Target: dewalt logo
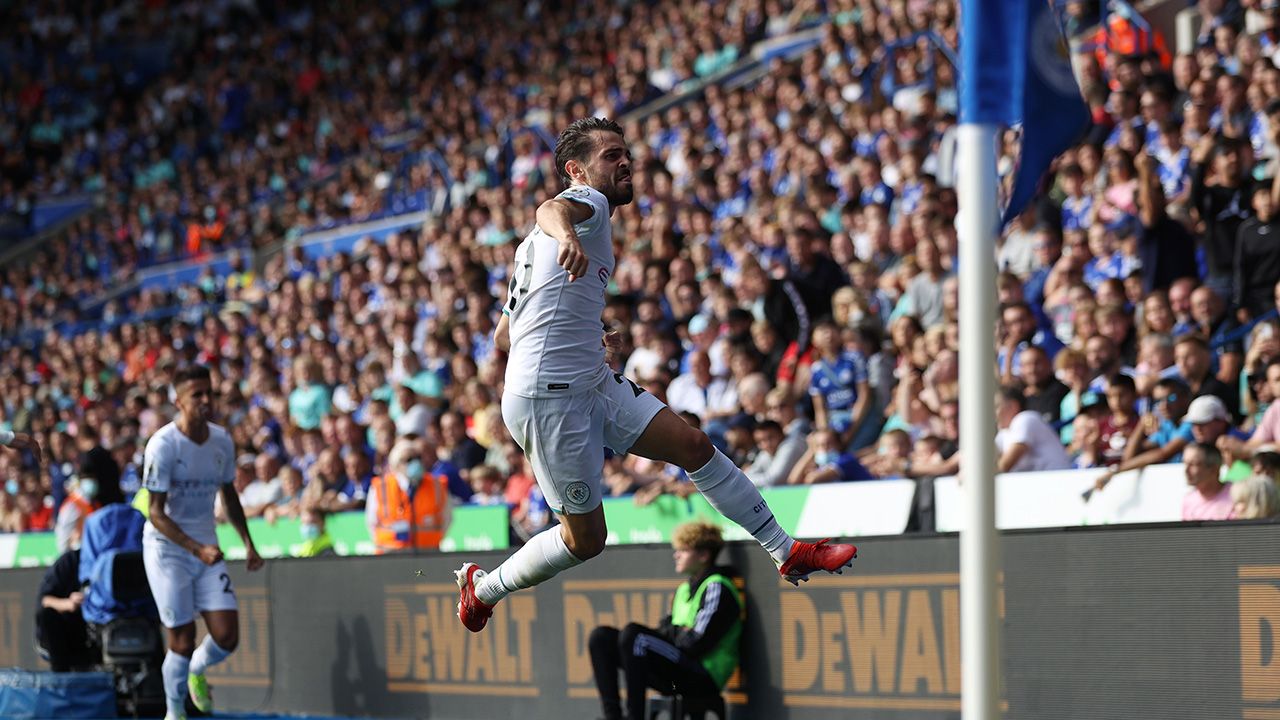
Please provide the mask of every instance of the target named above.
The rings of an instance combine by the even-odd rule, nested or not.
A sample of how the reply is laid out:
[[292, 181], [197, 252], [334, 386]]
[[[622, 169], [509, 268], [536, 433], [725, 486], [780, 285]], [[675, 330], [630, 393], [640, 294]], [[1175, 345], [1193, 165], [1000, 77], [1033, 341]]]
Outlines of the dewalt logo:
[[[959, 711], [961, 690], [959, 574], [953, 573], [837, 577], [815, 579], [811, 594], [782, 591], [780, 598], [782, 628], [780, 637], [785, 705], [797, 707], [892, 710]], [[1001, 590], [1000, 613], [1003, 617], [1003, 594]]]
[[387, 690], [393, 692], [518, 696], [537, 697], [540, 689], [534, 684], [532, 634], [537, 615], [536, 596], [532, 593], [516, 594], [506, 598], [496, 608], [485, 630], [479, 633], [467, 632], [456, 616], [457, 587], [449, 582], [386, 586], [385, 606]]
[[1239, 589], [1239, 637], [1240, 641], [1242, 717], [1246, 720], [1280, 720], [1280, 565], [1268, 566], [1242, 566], [1238, 567]]

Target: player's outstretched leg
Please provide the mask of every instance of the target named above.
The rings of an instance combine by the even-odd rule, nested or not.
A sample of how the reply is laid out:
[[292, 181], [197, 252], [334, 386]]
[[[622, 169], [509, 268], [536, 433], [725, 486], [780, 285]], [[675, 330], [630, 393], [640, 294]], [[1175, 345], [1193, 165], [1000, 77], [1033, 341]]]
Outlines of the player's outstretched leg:
[[695, 486], [718, 512], [747, 530], [768, 551], [780, 568], [780, 574], [793, 585], [806, 580], [811, 573], [819, 571], [839, 573], [856, 558], [856, 546], [844, 544], [830, 544], [829, 540], [812, 543], [794, 540], [779, 524], [757, 488], [731, 460], [713, 446], [705, 434], [689, 425], [668, 408], [663, 408], [652, 420], [630, 451], [641, 456], [678, 465], [687, 471]]
[[560, 515], [561, 525], [551, 527], [536, 535], [491, 573], [486, 573], [473, 563], [466, 563], [454, 574], [460, 589], [458, 617], [469, 631], [478, 632], [484, 628], [493, 611], [493, 606], [508, 594], [537, 585], [599, 554], [603, 549], [606, 536], [603, 507], [599, 506], [587, 514]]

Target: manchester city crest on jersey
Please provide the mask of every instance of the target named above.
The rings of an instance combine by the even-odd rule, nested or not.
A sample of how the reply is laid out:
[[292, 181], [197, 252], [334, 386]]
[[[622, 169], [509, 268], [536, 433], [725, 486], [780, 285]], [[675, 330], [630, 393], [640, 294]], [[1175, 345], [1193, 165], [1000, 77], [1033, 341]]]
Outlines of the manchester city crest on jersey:
[[591, 492], [586, 482], [576, 481], [567, 485], [565, 491], [565, 496], [568, 501], [575, 505], [581, 505], [587, 502], [590, 498]]

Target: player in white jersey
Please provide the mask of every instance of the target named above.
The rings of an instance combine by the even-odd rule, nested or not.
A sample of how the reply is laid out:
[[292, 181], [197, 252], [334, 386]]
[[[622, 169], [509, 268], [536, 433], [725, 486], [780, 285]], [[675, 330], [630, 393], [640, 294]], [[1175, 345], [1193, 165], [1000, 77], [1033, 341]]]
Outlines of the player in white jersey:
[[[263, 564], [249, 534], [246, 519], [234, 487], [235, 447], [227, 430], [209, 421], [213, 414], [211, 377], [208, 368], [196, 366], [180, 370], [173, 381], [180, 416], [150, 437], [145, 450], [143, 486], [150, 492], [149, 516], [143, 536], [144, 562], [148, 580], [168, 636], [168, 650], [162, 666], [168, 720], [185, 718], [185, 699], [189, 694], [195, 707], [209, 713], [212, 703], [204, 673], [208, 667], [224, 660], [238, 645], [238, 605], [215, 532], [214, 497], [220, 491], [227, 516], [244, 542], [248, 570], [258, 570]], [[199, 647], [195, 647], [195, 612], [202, 614], [208, 633]]]
[[538, 534], [489, 574], [468, 562], [455, 574], [461, 593], [457, 612], [465, 627], [476, 633], [484, 627], [496, 603], [511, 592], [530, 587], [601, 553], [607, 535], [601, 493], [605, 448], [675, 464], [686, 470], [697, 488], [719, 512], [748, 530], [774, 558], [783, 577], [796, 585], [814, 571], [840, 572], [857, 555], [854, 546], [794, 541], [778, 523], [754, 484], [700, 430], [693, 428], [653, 396], [607, 366], [601, 332], [606, 286], [615, 266], [610, 219], [614, 208], [632, 202], [632, 158], [617, 123], [597, 117], [574, 121], [559, 137], [555, 153], [557, 168], [568, 189], [536, 209], [537, 226], [519, 246], [507, 304], [495, 332], [496, 346], [509, 352], [501, 412], [508, 429], [529, 458], [539, 487], [562, 523]]

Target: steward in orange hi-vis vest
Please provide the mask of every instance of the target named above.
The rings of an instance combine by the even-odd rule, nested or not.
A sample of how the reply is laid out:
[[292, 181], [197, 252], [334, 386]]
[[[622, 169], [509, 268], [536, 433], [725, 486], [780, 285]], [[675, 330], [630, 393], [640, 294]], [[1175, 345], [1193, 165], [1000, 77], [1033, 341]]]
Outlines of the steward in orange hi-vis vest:
[[382, 554], [427, 549], [438, 549], [446, 531], [450, 517], [450, 509], [446, 477], [425, 472], [420, 461], [415, 459], [408, 463], [404, 473], [407, 478], [420, 478], [417, 482], [410, 480], [404, 488], [396, 473], [390, 471], [372, 480], [369, 500], [374, 509], [370, 530], [377, 554]]

